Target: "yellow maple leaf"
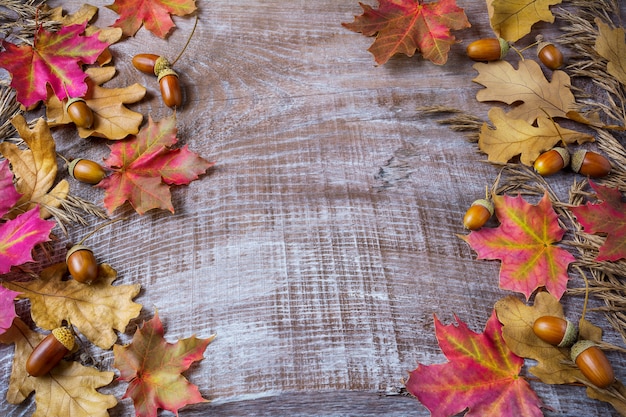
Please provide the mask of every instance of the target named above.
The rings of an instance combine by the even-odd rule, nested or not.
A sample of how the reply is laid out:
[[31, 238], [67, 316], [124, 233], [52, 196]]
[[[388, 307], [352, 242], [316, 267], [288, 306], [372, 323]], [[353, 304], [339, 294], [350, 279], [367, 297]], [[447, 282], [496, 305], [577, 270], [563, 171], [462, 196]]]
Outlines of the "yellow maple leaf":
[[560, 4], [563, 0], [488, 0], [488, 10], [491, 26], [496, 34], [507, 41], [514, 42], [520, 39], [524, 36], [530, 33], [532, 25], [540, 21], [544, 21], [550, 23], [554, 22], [554, 16], [550, 10], [549, 6]]
[[612, 28], [597, 17], [595, 21], [599, 30], [599, 34], [596, 40], [595, 49], [597, 53], [607, 60], [607, 72], [618, 80], [621, 84], [626, 85], [626, 52], [625, 31], [623, 27], [616, 28]]
[[530, 124], [542, 116], [566, 118], [569, 111], [574, 109], [575, 98], [570, 89], [570, 78], [564, 71], [554, 71], [551, 82], [546, 79], [538, 63], [534, 60], [526, 59], [520, 62], [517, 70], [509, 63], [505, 61], [498, 61], [487, 63], [478, 63], [473, 66], [480, 73], [473, 81], [487, 87], [477, 92], [477, 101], [496, 101], [511, 104], [521, 101], [522, 103], [512, 109], [509, 113], [510, 118], [527, 120]]
[[65, 179], [54, 185], [57, 173], [56, 147], [48, 125], [44, 119], [38, 119], [34, 128], [30, 129], [26, 121], [22, 115], [16, 115], [11, 122], [29, 149], [22, 149], [13, 143], [5, 142], [0, 143], [0, 154], [10, 161], [16, 180], [16, 189], [22, 196], [16, 204], [16, 208], [9, 214], [13, 217], [40, 204], [41, 208], [40, 214], [42, 218], [47, 218], [51, 215], [45, 207], [59, 207], [63, 199], [67, 197], [69, 190], [69, 184]]
[[500, 163], [505, 163], [514, 157], [520, 155], [520, 161], [524, 164], [530, 166], [541, 153], [551, 148], [559, 142], [562, 141], [568, 144], [589, 142], [594, 140], [593, 136], [561, 127], [552, 120], [544, 116], [537, 119], [537, 128], [523, 119], [513, 119], [500, 108], [495, 107], [489, 110], [488, 116], [495, 128], [492, 128], [485, 122], [480, 130], [478, 145], [480, 150], [488, 154], [488, 161]]
[[114, 376], [114, 372], [101, 372], [94, 368], [83, 366], [76, 362], [63, 360], [47, 375], [40, 377], [30, 377], [25, 370], [27, 360], [33, 350], [45, 336], [33, 331], [19, 319], [15, 319], [11, 328], [5, 333], [0, 336], [0, 342], [7, 344], [15, 343], [15, 350], [11, 375], [8, 382], [7, 401], [13, 404], [18, 404], [22, 402], [29, 396], [31, 392], [35, 391], [36, 410], [32, 417], [59, 416], [86, 417], [108, 417], [107, 409], [114, 407], [118, 403], [114, 395], [104, 395], [95, 390], [110, 384]]
[[[94, 136], [115, 140], [123, 139], [129, 135], [137, 134], [144, 116], [127, 108], [124, 104], [134, 103], [140, 100], [145, 96], [146, 88], [136, 83], [127, 87], [110, 89], [99, 86], [114, 77], [116, 71], [114, 67], [94, 67], [86, 70], [88, 90], [83, 98], [94, 113], [94, 123], [90, 129], [78, 128], [79, 136], [83, 138]], [[56, 126], [71, 123], [63, 102], [49, 92], [47, 103], [46, 115], [51, 126]]]
[[27, 282], [5, 282], [4, 286], [20, 293], [19, 298], [29, 298], [31, 305], [31, 314], [34, 321], [41, 328], [51, 330], [62, 325], [66, 319], [94, 344], [103, 349], [108, 349], [118, 340], [114, 330], [124, 331], [130, 320], [138, 316], [142, 308], [141, 304], [134, 303], [132, 299], [137, 296], [141, 288], [139, 284], [112, 286], [112, 282], [118, 277], [116, 271], [107, 264], [99, 265], [99, 279], [90, 285], [80, 283], [72, 279], [62, 280], [67, 274], [67, 267], [64, 262], [49, 267], [42, 271], [39, 279]]

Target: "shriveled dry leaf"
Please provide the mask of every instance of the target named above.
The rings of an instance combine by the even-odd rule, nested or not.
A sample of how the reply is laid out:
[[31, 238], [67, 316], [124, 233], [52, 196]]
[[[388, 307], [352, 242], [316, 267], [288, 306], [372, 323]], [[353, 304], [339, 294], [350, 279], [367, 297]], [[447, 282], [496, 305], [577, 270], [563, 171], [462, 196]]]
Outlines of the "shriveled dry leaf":
[[20, 213], [30, 210], [38, 205], [41, 205], [41, 218], [50, 218], [50, 214], [45, 208], [46, 206], [59, 207], [62, 200], [67, 197], [69, 190], [69, 184], [65, 179], [54, 185], [57, 173], [57, 167], [55, 143], [47, 123], [41, 118], [37, 120], [35, 127], [31, 130], [22, 115], [17, 115], [12, 119], [12, 123], [20, 136], [28, 145], [28, 149], [20, 149], [14, 144], [7, 141], [0, 143], [0, 153], [11, 162], [13, 172], [17, 180], [16, 189], [22, 196], [16, 204], [20, 211], [14, 210], [10, 213], [14, 217]]
[[6, 287], [20, 293], [20, 298], [29, 298], [31, 305], [31, 315], [36, 324], [43, 329], [51, 330], [62, 325], [63, 320], [68, 320], [86, 337], [94, 344], [104, 349], [108, 349], [118, 340], [114, 330], [124, 331], [129, 321], [139, 315], [142, 306], [131, 300], [139, 294], [140, 284], [112, 286], [113, 281], [118, 277], [116, 271], [106, 264], [100, 264], [99, 279], [90, 285], [80, 283], [72, 279], [62, 280], [67, 273], [67, 267], [64, 262], [52, 266], [42, 271], [39, 279], [27, 282], [4, 283]]
[[[96, 67], [86, 69], [88, 90], [84, 98], [87, 104], [92, 110], [94, 114], [94, 124], [90, 129], [78, 128], [79, 135], [84, 138], [91, 136], [103, 137], [108, 139], [117, 140], [125, 138], [129, 135], [137, 134], [143, 119], [143, 115], [129, 109], [124, 105], [140, 101], [145, 96], [146, 88], [136, 83], [127, 87], [110, 89], [99, 86], [114, 77], [116, 71], [114, 67]], [[60, 101], [53, 95], [49, 95], [47, 105], [47, 117], [51, 126], [55, 126], [72, 123], [65, 110], [64, 103]]]
[[567, 112], [573, 109], [575, 104], [575, 98], [570, 89], [570, 77], [563, 71], [554, 71], [550, 83], [545, 77], [538, 63], [530, 58], [520, 62], [517, 70], [509, 63], [503, 60], [486, 63], [475, 63], [474, 68], [480, 73], [473, 81], [487, 87], [478, 92], [476, 97], [479, 102], [496, 101], [511, 104], [521, 101], [523, 103], [513, 108], [507, 115], [513, 119], [523, 119], [532, 124], [538, 117], [567, 118]]
[[486, 153], [490, 162], [505, 163], [520, 154], [520, 161], [524, 164], [530, 166], [541, 153], [550, 149], [560, 141], [570, 144], [589, 142], [595, 140], [591, 135], [563, 128], [545, 116], [537, 117], [537, 128], [523, 119], [513, 119], [500, 108], [494, 107], [488, 113], [489, 118], [495, 127], [493, 129], [485, 122], [480, 130], [478, 145], [481, 151]]
[[74, 362], [62, 361], [47, 375], [40, 377], [30, 377], [25, 370], [25, 364], [33, 349], [46, 336], [33, 331], [19, 319], [15, 319], [12, 327], [5, 333], [0, 336], [0, 342], [7, 344], [15, 343], [15, 351], [11, 375], [8, 382], [7, 399], [9, 403], [18, 404], [24, 401], [35, 390], [36, 410], [32, 417], [62, 416], [81, 417], [109, 417], [107, 409], [114, 407], [118, 403], [114, 395], [104, 395], [95, 390], [112, 382], [114, 376], [114, 372], [101, 372], [94, 368], [86, 367]]
[[554, 16], [550, 10], [549, 6], [560, 4], [563, 0], [488, 0], [490, 4], [488, 8], [490, 21], [492, 27], [497, 35], [510, 42], [515, 42], [530, 33], [532, 26], [537, 22], [542, 21], [551, 23], [554, 22]]
[[599, 35], [596, 40], [595, 49], [600, 55], [608, 61], [607, 66], [607, 72], [618, 80], [621, 84], [626, 85], [626, 51], [625, 32], [624, 27], [612, 28], [597, 17], [595, 21], [599, 30]]

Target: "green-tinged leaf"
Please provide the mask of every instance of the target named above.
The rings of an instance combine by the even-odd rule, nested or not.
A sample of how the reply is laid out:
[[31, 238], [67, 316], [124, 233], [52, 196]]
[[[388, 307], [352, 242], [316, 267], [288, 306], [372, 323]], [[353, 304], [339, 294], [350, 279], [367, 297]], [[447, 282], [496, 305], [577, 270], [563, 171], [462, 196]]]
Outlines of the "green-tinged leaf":
[[188, 369], [192, 363], [201, 360], [208, 344], [213, 340], [214, 336], [204, 339], [193, 337], [182, 339], [173, 344], [165, 341], [163, 325], [157, 313], [154, 318], [144, 323], [142, 327], [137, 330], [130, 344], [126, 346], [114, 345], [114, 365], [120, 372], [120, 380], [130, 382], [124, 397], [133, 399], [137, 417], [155, 417], [159, 408], [178, 414], [178, 410], [186, 405], [198, 403], [207, 401], [200, 394], [197, 387], [189, 382], [181, 373]]

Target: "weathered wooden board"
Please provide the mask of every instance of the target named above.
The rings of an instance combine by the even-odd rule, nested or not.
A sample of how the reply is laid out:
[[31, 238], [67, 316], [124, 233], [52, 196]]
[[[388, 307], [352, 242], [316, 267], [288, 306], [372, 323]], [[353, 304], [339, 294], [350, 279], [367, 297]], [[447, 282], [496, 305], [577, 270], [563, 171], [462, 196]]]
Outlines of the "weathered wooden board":
[[[356, 0], [198, 1], [200, 20], [188, 50], [176, 64], [184, 90], [185, 105], [177, 112], [180, 140], [216, 164], [209, 174], [188, 186], [173, 189], [175, 214], [152, 212], [140, 217], [127, 207], [115, 214], [130, 217], [88, 240], [99, 260], [111, 264], [119, 273], [119, 283], [141, 283], [144, 289], [137, 300], [145, 306], [142, 315], [120, 339], [127, 343], [136, 326], [158, 309], [170, 341], [195, 334], [201, 338], [217, 333], [203, 360], [186, 374], [213, 403], [186, 407], [180, 416], [426, 416], [430, 413], [413, 398], [400, 395], [402, 380], [419, 362], [429, 364], [445, 361], [434, 338], [433, 315], [450, 324], [455, 313], [475, 331], [482, 331], [496, 300], [509, 293], [498, 289], [498, 262], [477, 261], [471, 249], [455, 235], [464, 232], [460, 221], [465, 210], [494, 180], [497, 173], [468, 141], [418, 113], [418, 106], [447, 105], [484, 117], [490, 105], [477, 103], [474, 97], [480, 87], [470, 81], [476, 74], [463, 50], [471, 40], [491, 35], [484, 1], [459, 0], [473, 27], [456, 33], [462, 42], [453, 47], [447, 65], [438, 67], [418, 57], [398, 57], [379, 67], [366, 50], [373, 41], [340, 26], [362, 12]], [[155, 78], [137, 72], [130, 63], [132, 55], [143, 52], [175, 57], [192, 29], [193, 18], [176, 18], [177, 28], [166, 42], [143, 30], [112, 48], [118, 75], [108, 85], [118, 87], [138, 82], [148, 87], [148, 98], [132, 108], [159, 121], [172, 112], [161, 103]], [[552, 416], [613, 415], [611, 407], [587, 398], [581, 387], [551, 387], [532, 382]], [[67, 130], [56, 130], [58, 151], [65, 156], [99, 159], [109, 155], [105, 140], [83, 140]], [[6, 383], [0, 386], [0, 414], [28, 416], [35, 410], [32, 399], [16, 407], [5, 402]], [[9, 380], [12, 347], [0, 346], [0, 381]], [[73, 193], [100, 203], [102, 191], [73, 183]], [[132, 416], [132, 402], [123, 399], [110, 416]], [[103, 27], [113, 22], [116, 16], [103, 7], [97, 23]], [[605, 324], [608, 341], [623, 343], [600, 316], [591, 314], [592, 319]], [[117, 382], [103, 391], [121, 397], [127, 385]], [[558, 35], [558, 26], [541, 24], [537, 27], [548, 37]], [[82, 1], [50, 1], [74, 12]], [[613, 354], [618, 375], [626, 376], [625, 360]], [[569, 299], [567, 309], [578, 315], [583, 299]], [[107, 351], [99, 358], [110, 368], [113, 355]], [[76, 226], [70, 239], [77, 240], [87, 232]], [[572, 177], [558, 176], [553, 180], [567, 185]], [[91, 3], [102, 7], [111, 1], [95, 0]]]

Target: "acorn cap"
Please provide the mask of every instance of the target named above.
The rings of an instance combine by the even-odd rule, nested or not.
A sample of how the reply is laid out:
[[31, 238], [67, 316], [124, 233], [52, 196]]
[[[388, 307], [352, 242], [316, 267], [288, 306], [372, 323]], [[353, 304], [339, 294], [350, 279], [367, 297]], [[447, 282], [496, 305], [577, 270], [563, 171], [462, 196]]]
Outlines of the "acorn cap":
[[505, 40], [502, 38], [498, 37], [498, 40], [500, 44], [500, 51], [501, 49], [500, 59], [503, 59], [507, 54], [509, 50], [510, 46], [509, 42]]
[[69, 351], [73, 351], [75, 344], [75, 339], [73, 333], [69, 327], [60, 327], [52, 330], [52, 333], [57, 340]]
[[578, 335], [578, 329], [577, 325], [573, 323], [569, 320], [566, 320], [567, 324], [566, 330], [562, 340], [557, 346], [560, 347], [567, 347], [572, 346], [576, 342]]
[[570, 355], [573, 362], [576, 362], [577, 357], [583, 352], [588, 349], [592, 347], [596, 346], [596, 343], [592, 341], [588, 340], [580, 340], [573, 345], [571, 349]]
[[169, 68], [164, 68], [166, 69], [161, 70], [158, 75], [158, 81], [160, 81], [163, 77], [171, 75], [178, 77], [178, 75], [173, 69]]
[[554, 147], [552, 149], [559, 153], [559, 154], [563, 160], [564, 165], [562, 166], [567, 167], [570, 163], [570, 158], [571, 160], [570, 154], [565, 148], [561, 147]]
[[73, 97], [75, 98], [70, 98], [65, 105], [65, 110], [67, 113], [67, 110], [71, 104], [81, 101], [84, 102], [86, 101], [82, 98], [78, 97]]
[[71, 177], [75, 179], [74, 174], [74, 170], [75, 166], [84, 158], [76, 158], [71, 161], [68, 167], [69, 175], [70, 173]]
[[575, 151], [572, 157], [571, 168], [574, 172], [578, 173], [580, 170], [584, 161], [586, 154], [587, 154], [587, 150], [582, 149]]
[[492, 202], [486, 199], [479, 199], [474, 201], [470, 206], [479, 205], [485, 208], [489, 211], [490, 215], [494, 215], [494, 206]]
[[159, 56], [156, 60], [154, 66], [154, 74], [158, 77], [160, 76], [161, 72], [167, 69], [171, 69], [171, 64], [168, 59], [162, 56]]
[[92, 249], [89, 248], [89, 247], [82, 245], [75, 245], [70, 248], [66, 255], [66, 262], [72, 254], [81, 250], [85, 250], [93, 253]]

